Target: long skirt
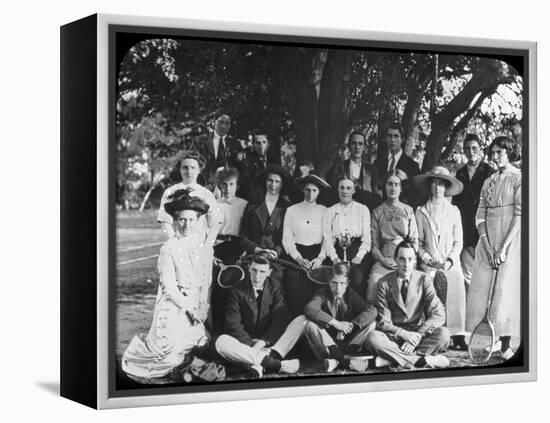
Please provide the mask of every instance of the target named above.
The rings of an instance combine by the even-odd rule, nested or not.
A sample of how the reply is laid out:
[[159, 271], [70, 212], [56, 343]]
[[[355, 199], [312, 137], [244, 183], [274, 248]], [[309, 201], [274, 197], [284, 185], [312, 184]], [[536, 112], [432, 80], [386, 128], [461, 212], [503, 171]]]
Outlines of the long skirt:
[[[441, 299], [445, 305], [446, 315], [446, 324], [451, 336], [465, 334], [465, 319], [466, 297], [466, 292], [464, 282], [464, 277], [460, 263], [454, 263], [450, 269], [446, 270], [436, 270], [444, 273], [447, 283], [446, 298]], [[434, 280], [435, 278], [436, 269], [430, 267], [422, 263], [421, 269]]]
[[[285, 268], [283, 278], [283, 282], [285, 298], [293, 317], [303, 314], [304, 308], [307, 303], [312, 298], [319, 286], [309, 280], [305, 271], [300, 271], [289, 268]], [[295, 244], [298, 251], [304, 259], [313, 260], [318, 256], [321, 250], [321, 244], [316, 244], [309, 246], [299, 244]]]
[[[521, 247], [520, 236], [519, 233], [509, 246], [506, 260], [498, 269], [495, 292], [489, 315], [494, 325], [497, 336], [520, 336], [520, 310], [521, 288]], [[493, 272], [481, 240], [477, 245], [471, 283], [468, 293], [466, 327], [468, 331], [472, 331], [485, 314]], [[487, 227], [487, 235], [490, 243], [497, 252], [500, 248], [514, 215], [514, 206], [509, 206], [487, 209], [486, 223]]]
[[[131, 378], [142, 381], [165, 376], [173, 369], [183, 362], [186, 355], [195, 347], [201, 346], [207, 342], [207, 334], [203, 324], [192, 325], [184, 310], [175, 305], [162, 291], [159, 286], [151, 327], [147, 335], [143, 334], [134, 336], [125, 351], [122, 358], [122, 369]], [[187, 294], [192, 297], [194, 289]]]
[[[376, 299], [377, 288], [379, 279], [392, 271], [392, 270], [385, 267], [378, 261], [374, 261], [374, 265], [372, 266], [368, 280], [367, 287], [366, 298], [368, 302], [374, 303]], [[401, 240], [397, 240], [396, 242], [389, 241], [385, 242], [381, 250], [382, 255], [393, 260], [393, 256], [396, 246]]]

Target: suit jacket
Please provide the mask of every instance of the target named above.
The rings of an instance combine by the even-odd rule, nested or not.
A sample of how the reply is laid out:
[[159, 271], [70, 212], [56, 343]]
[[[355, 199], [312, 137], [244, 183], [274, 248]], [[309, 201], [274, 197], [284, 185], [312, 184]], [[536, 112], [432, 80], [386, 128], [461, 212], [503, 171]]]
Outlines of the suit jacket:
[[258, 154], [253, 149], [247, 153], [246, 156], [239, 164], [238, 168], [240, 173], [239, 180], [239, 190], [238, 192], [239, 196], [250, 202], [260, 202], [265, 192], [265, 187], [262, 183], [260, 176], [264, 171], [268, 162], [264, 165]]
[[193, 141], [192, 148], [201, 154], [205, 162], [205, 165], [201, 173], [201, 178], [208, 184], [214, 183], [214, 178], [217, 168], [225, 166], [236, 166], [238, 162], [237, 158], [238, 154], [242, 149], [241, 144], [236, 140], [228, 136], [225, 137], [225, 155], [223, 156], [218, 155], [218, 158], [215, 157], [214, 142], [214, 133], [210, 131], [210, 133], [197, 136]]
[[[396, 165], [396, 168], [401, 170], [405, 172], [410, 179], [420, 173], [420, 169], [418, 163], [408, 156], [403, 151], [399, 160]], [[382, 178], [387, 173], [388, 163], [388, 156], [386, 152], [384, 155], [378, 158], [375, 162], [375, 166], [379, 174]]]
[[[378, 191], [379, 181], [379, 174], [377, 169], [374, 165], [369, 163], [365, 160], [363, 160], [360, 171], [359, 184], [359, 189], [374, 192]], [[339, 162], [332, 170], [327, 177], [327, 180], [333, 188], [337, 188], [337, 183], [345, 177], [350, 178], [350, 171], [349, 167], [350, 163], [350, 159]]]
[[[408, 180], [403, 182], [401, 200], [412, 207], [415, 208], [425, 200], [424, 198], [414, 191], [410, 185], [410, 181], [412, 178], [420, 173], [420, 168], [418, 164], [403, 151], [399, 160], [396, 165], [396, 168], [405, 172], [408, 176]], [[388, 163], [388, 156], [386, 152], [384, 155], [378, 158], [375, 162], [375, 166], [382, 178], [387, 173]], [[380, 186], [380, 190], [384, 191], [384, 187]]]
[[418, 332], [424, 336], [445, 324], [445, 312], [444, 307], [437, 295], [432, 281], [424, 272], [413, 270], [409, 284], [406, 305], [403, 301], [397, 280], [397, 271], [390, 272], [379, 280], [376, 301], [379, 321], [377, 327], [380, 330], [393, 336], [401, 329]]
[[479, 239], [477, 228], [475, 224], [475, 217], [480, 201], [480, 194], [484, 181], [496, 171], [486, 163], [481, 162], [477, 168], [470, 182], [467, 165], [459, 169], [456, 174], [456, 178], [462, 182], [464, 186], [462, 193], [453, 197], [453, 202], [460, 210], [462, 219], [463, 235], [463, 241], [464, 247], [475, 247]]
[[291, 316], [285, 304], [279, 283], [275, 279], [267, 278], [264, 285], [260, 309], [258, 310], [257, 302], [252, 284], [248, 277], [232, 288], [229, 293], [226, 305], [226, 312], [224, 329], [225, 333], [248, 345], [253, 345], [253, 339], [261, 339], [272, 345], [277, 342], [290, 322]]
[[265, 201], [258, 203], [248, 204], [245, 210], [241, 224], [242, 247], [249, 253], [252, 253], [256, 247], [276, 250], [279, 256], [283, 253], [282, 241], [284, 216], [290, 204], [280, 196], [270, 217]]
[[[376, 320], [377, 315], [377, 311], [375, 307], [367, 302], [352, 289], [348, 288], [343, 297], [342, 307], [339, 320], [353, 322], [359, 330], [363, 329]], [[307, 303], [304, 309], [304, 313], [307, 319], [328, 330], [330, 333], [335, 331], [332, 327], [328, 326], [329, 322], [337, 317], [335, 299], [329, 286], [325, 286], [317, 291], [313, 298]]]

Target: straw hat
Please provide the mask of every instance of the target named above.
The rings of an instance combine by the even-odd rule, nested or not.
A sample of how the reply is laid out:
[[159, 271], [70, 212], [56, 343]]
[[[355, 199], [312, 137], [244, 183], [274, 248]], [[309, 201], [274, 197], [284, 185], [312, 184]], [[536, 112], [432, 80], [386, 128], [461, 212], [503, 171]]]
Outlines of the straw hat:
[[317, 186], [320, 190], [327, 189], [331, 187], [325, 180], [318, 176], [313, 174], [310, 174], [296, 179], [295, 184], [298, 189], [302, 190], [306, 184], [313, 184]]
[[463, 189], [463, 183], [451, 175], [448, 169], [443, 166], [435, 166], [428, 172], [424, 174], [418, 175], [412, 178], [411, 182], [414, 188], [420, 191], [429, 192], [429, 183], [430, 179], [440, 179], [448, 182], [445, 192], [445, 196], [454, 196], [460, 194]]

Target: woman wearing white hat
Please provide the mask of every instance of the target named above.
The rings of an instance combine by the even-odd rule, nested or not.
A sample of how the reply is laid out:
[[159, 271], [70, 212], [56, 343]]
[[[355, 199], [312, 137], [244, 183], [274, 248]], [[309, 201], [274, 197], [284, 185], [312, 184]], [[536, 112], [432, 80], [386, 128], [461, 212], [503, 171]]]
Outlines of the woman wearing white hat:
[[429, 172], [412, 178], [412, 185], [419, 191], [429, 192], [429, 200], [417, 209], [416, 213], [419, 235], [419, 256], [421, 269], [431, 276], [435, 278], [437, 272], [443, 272], [447, 281], [446, 298], [442, 298], [446, 307], [446, 325], [452, 336], [454, 349], [466, 350], [465, 335], [465, 292], [464, 277], [461, 266], [460, 258], [463, 242], [463, 236], [460, 212], [446, 197], [451, 197], [462, 192], [463, 186], [459, 180], [453, 177], [444, 166], [436, 166]]
[[322, 220], [326, 207], [317, 203], [317, 198], [321, 191], [331, 187], [328, 183], [316, 175], [311, 174], [298, 178], [295, 182], [296, 188], [302, 192], [304, 197], [303, 201], [288, 208], [285, 214], [282, 243], [286, 253], [305, 271], [301, 272], [289, 268], [285, 270], [284, 279], [284, 288], [289, 307], [293, 315], [302, 314], [305, 304], [311, 299], [317, 287], [307, 277], [306, 272], [319, 267], [327, 256], [323, 243], [323, 235]]

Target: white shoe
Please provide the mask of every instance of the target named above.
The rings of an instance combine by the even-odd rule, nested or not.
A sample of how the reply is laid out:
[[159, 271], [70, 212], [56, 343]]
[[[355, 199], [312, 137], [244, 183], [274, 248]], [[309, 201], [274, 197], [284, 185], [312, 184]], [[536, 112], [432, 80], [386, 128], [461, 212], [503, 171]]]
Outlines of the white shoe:
[[325, 359], [324, 362], [325, 371], [327, 372], [331, 372], [338, 367], [339, 363], [339, 361], [335, 359]]
[[375, 367], [379, 368], [380, 367], [388, 367], [392, 365], [392, 363], [388, 360], [382, 357], [378, 356], [375, 359]]
[[[497, 352], [501, 350], [501, 341], [499, 340], [495, 342], [492, 347], [491, 350], [492, 353]], [[488, 352], [489, 350], [488, 346], [485, 350]]]
[[263, 368], [260, 364], [257, 364], [252, 366], [250, 368], [251, 373], [255, 376], [254, 377], [259, 379], [263, 377]]
[[502, 352], [502, 357], [504, 360], [508, 360], [512, 358], [513, 357], [515, 353], [514, 352], [511, 348], [508, 348], [506, 351]]
[[280, 372], [282, 373], [286, 373], [290, 374], [298, 372], [298, 371], [300, 367], [300, 363], [299, 359], [293, 359], [291, 360], [283, 360], [281, 361], [281, 365]]
[[447, 357], [443, 355], [428, 355], [424, 357], [424, 358], [426, 362], [426, 368], [430, 368], [434, 369], [441, 368], [446, 368], [450, 366], [450, 363]]
[[362, 358], [351, 358], [349, 362], [349, 366], [350, 370], [356, 371], [359, 372], [363, 372], [367, 370], [368, 366], [368, 359]]

